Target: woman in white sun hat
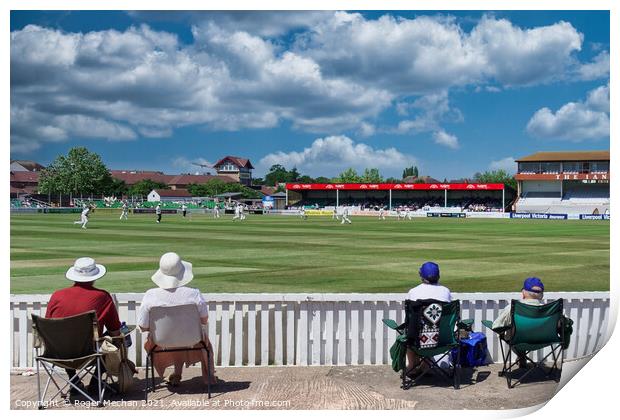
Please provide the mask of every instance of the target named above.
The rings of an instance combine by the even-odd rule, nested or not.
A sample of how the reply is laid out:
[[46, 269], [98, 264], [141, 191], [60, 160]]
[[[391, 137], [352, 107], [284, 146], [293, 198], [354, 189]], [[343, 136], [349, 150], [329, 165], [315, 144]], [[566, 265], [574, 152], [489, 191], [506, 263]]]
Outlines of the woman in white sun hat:
[[[148, 331], [149, 323], [149, 312], [152, 307], [163, 306], [173, 306], [191, 304], [196, 304], [203, 325], [207, 325], [208, 317], [208, 306], [201, 293], [198, 289], [185, 286], [193, 279], [192, 264], [182, 260], [179, 255], [173, 252], [168, 252], [161, 257], [159, 268], [151, 278], [158, 287], [148, 290], [145, 294], [138, 312], [138, 324], [142, 331]], [[201, 361], [203, 381], [207, 382], [209, 377], [207, 367], [208, 365], [211, 372], [210, 378], [213, 385], [216, 381], [213, 358], [208, 358], [205, 351], [198, 348], [194, 350], [190, 350], [182, 352], [157, 353], [153, 359], [153, 365], [158, 374], [163, 377], [167, 367], [174, 366], [174, 372], [167, 377], [167, 381], [173, 386], [178, 385], [181, 379], [183, 365], [189, 366]], [[150, 351], [154, 346], [149, 336], [145, 345], [145, 350]], [[211, 354], [214, 354], [206, 332], [204, 338]]]

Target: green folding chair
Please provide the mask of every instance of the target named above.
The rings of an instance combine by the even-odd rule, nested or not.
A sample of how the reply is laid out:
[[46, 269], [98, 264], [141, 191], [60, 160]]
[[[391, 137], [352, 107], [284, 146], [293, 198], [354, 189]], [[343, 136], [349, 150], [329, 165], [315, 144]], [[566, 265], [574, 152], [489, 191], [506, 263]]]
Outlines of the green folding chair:
[[[413, 301], [405, 300], [405, 322], [399, 326], [394, 320], [384, 319], [384, 324], [390, 328], [396, 330], [399, 334], [390, 352], [393, 359], [393, 367], [401, 372], [401, 389], [408, 389], [416, 384], [427, 374], [436, 374], [454, 385], [455, 390], [460, 388], [460, 351], [456, 352], [456, 360], [452, 360], [449, 356], [452, 350], [460, 346], [459, 329], [471, 330], [472, 319], [460, 321], [460, 301], [456, 300], [448, 303], [430, 299]], [[412, 371], [407, 371], [406, 362], [406, 353], [409, 349], [419, 356], [422, 362], [428, 365], [430, 369], [424, 370], [418, 375], [412, 378], [408, 376]], [[445, 359], [448, 361], [449, 368], [441, 367], [440, 363]], [[425, 328], [431, 325], [431, 331]]]
[[[33, 342], [37, 375], [38, 403], [38, 408], [42, 410], [46, 405], [45, 398], [50, 384], [54, 385], [57, 391], [48, 401], [54, 400], [58, 395], [65, 400], [69, 391], [74, 390], [87, 400], [99, 406], [103, 403], [106, 390], [114, 393], [115, 389], [109, 384], [112, 380], [104, 370], [103, 354], [100, 349], [100, 342], [97, 319], [95, 311], [89, 311], [82, 314], [64, 318], [45, 318], [32, 314]], [[95, 376], [98, 386], [96, 398], [92, 397], [77, 385], [87, 374]], [[72, 378], [68, 378], [55, 368], [63, 368], [77, 371]], [[47, 374], [47, 381], [43, 391], [41, 389], [41, 377], [43, 372]]]
[[[513, 388], [537, 369], [541, 369], [547, 378], [555, 371], [557, 374], [555, 380], [559, 382], [564, 356], [564, 350], [567, 346], [570, 333], [566, 335], [567, 326], [572, 325], [572, 321], [563, 316], [563, 299], [559, 299], [540, 306], [526, 304], [515, 299], [511, 301], [510, 318], [510, 326], [492, 329], [493, 322], [488, 320], [482, 320], [483, 325], [497, 333], [500, 340], [500, 347], [502, 354], [503, 368], [499, 376], [504, 376], [507, 381], [508, 388]], [[535, 351], [546, 349], [549, 346], [549, 352], [543, 355], [537, 363], [529, 355]], [[527, 365], [527, 361], [533, 365], [521, 375], [515, 375], [518, 365]], [[550, 357], [554, 360], [551, 367], [546, 370], [545, 363]], [[517, 355], [516, 361], [512, 362], [512, 352]]]

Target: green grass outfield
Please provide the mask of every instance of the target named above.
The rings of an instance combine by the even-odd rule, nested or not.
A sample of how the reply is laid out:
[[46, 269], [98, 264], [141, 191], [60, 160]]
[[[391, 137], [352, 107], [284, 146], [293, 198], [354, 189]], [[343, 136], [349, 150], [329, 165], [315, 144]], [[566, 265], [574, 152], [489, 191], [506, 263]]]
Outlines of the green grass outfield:
[[311, 216], [304, 222], [299, 217], [250, 215], [244, 222], [232, 222], [229, 214], [216, 221], [207, 215], [194, 215], [191, 221], [177, 215], [164, 215], [162, 224], [156, 224], [154, 215], [131, 215], [128, 221], [120, 221], [117, 213], [94, 212], [86, 231], [72, 223], [80, 215], [11, 215], [11, 293], [47, 293], [70, 284], [63, 275], [76, 257], [91, 256], [108, 267], [108, 274], [96, 284], [112, 292], [142, 292], [154, 286], [149, 277], [158, 269], [158, 259], [164, 252], [173, 251], [194, 264], [195, 278], [191, 285], [205, 292], [402, 292], [419, 283], [417, 270], [422, 261], [431, 260], [440, 263], [442, 283], [457, 292], [518, 291], [525, 277], [536, 275], [542, 277], [548, 291], [609, 291], [610, 261], [608, 221], [570, 221], [487, 219], [416, 218], [412, 221], [380, 220], [366, 217], [352, 217], [353, 225], [342, 225], [325, 216]]

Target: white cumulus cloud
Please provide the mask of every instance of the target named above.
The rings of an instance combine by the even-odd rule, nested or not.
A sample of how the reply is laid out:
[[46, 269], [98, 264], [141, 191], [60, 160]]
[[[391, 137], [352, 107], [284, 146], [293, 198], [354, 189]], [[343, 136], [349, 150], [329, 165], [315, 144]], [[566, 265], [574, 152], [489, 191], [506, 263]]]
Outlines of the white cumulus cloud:
[[433, 138], [436, 143], [449, 148], [454, 149], [459, 148], [459, 143], [457, 137], [442, 130], [433, 133]]
[[511, 157], [507, 157], [498, 160], [492, 161], [489, 165], [489, 169], [494, 170], [503, 170], [510, 174], [515, 174], [517, 171], [517, 163], [515, 162], [515, 158]]
[[405, 154], [394, 148], [376, 149], [364, 143], [356, 143], [347, 136], [331, 136], [323, 138], [318, 138], [308, 147], [300, 151], [271, 153], [263, 157], [258, 164], [265, 169], [275, 164], [280, 164], [287, 168], [297, 167], [301, 172], [313, 175], [335, 175], [348, 167], [352, 167], [360, 171], [366, 168], [378, 168], [384, 171], [391, 171], [395, 173], [402, 170], [404, 166], [415, 164], [416, 160], [413, 156]]
[[555, 112], [546, 107], [539, 109], [530, 119], [526, 128], [528, 133], [534, 137], [579, 142], [589, 140], [596, 140], [609, 137], [610, 133], [609, 106], [609, 86], [602, 86], [589, 92], [586, 100], [582, 102], [569, 102]]

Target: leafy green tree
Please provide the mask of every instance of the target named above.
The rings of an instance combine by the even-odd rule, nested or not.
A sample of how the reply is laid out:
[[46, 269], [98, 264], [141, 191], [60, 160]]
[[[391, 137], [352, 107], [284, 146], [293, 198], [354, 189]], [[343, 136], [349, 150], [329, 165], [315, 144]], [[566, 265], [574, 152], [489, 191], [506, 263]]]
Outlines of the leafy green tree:
[[39, 184], [39, 190], [43, 193], [60, 193], [78, 195], [98, 194], [104, 191], [109, 184], [111, 178], [109, 171], [102, 161], [99, 155], [91, 152], [87, 149], [83, 147], [76, 147], [69, 150], [66, 156], [58, 156], [46, 169], [41, 172]]
[[516, 190], [517, 188], [517, 182], [514, 177], [504, 170], [500, 169], [498, 170], [490, 171], [486, 171], [482, 173], [478, 173], [474, 174], [474, 181], [482, 183], [502, 183]]
[[143, 197], [148, 195], [152, 190], [157, 189], [169, 189], [169, 186], [166, 184], [161, 182], [157, 182], [150, 179], [146, 179], [137, 182], [129, 188], [128, 194], [134, 196], [141, 196]]
[[315, 181], [313, 178], [307, 175], [302, 175], [304, 176], [300, 176], [297, 181], [301, 183], [314, 183]]
[[331, 179], [326, 177], [321, 176], [314, 179], [315, 184], [316, 183], [330, 183], [331, 181]]
[[419, 177], [419, 174], [417, 166], [410, 166], [412, 167], [408, 167], [403, 170], [403, 176], [402, 174], [403, 179], [410, 176], [417, 177], [415, 178]]
[[361, 176], [362, 182], [367, 183], [379, 183], [383, 182], [383, 178], [377, 168], [366, 168], [363, 175]]
[[259, 198], [264, 195], [260, 192], [244, 186], [238, 183], [227, 183], [217, 179], [212, 179], [203, 184], [190, 184], [188, 187], [188, 191], [195, 197], [212, 197], [226, 193], [241, 193], [243, 198]]
[[104, 180], [104, 184], [102, 193], [108, 196], [113, 196], [120, 197], [127, 194], [128, 188], [124, 180], [114, 178], [110, 176]]
[[399, 183], [403, 180], [392, 177], [390, 177], [385, 179], [385, 183], [390, 183], [394, 184]]
[[252, 180], [252, 185], [264, 185], [264, 179], [260, 177], [254, 177]]
[[290, 171], [288, 173], [288, 182], [298, 182], [301, 175], [298, 171], [296, 167], [295, 167]]
[[271, 186], [275, 186], [278, 182], [289, 182], [290, 177], [290, 173], [281, 165], [277, 164], [270, 167], [269, 172], [264, 176], [265, 181], [265, 185]]
[[359, 176], [357, 172], [354, 168], [348, 168], [333, 179], [334, 182], [345, 183], [361, 183], [363, 178]]
[[417, 166], [414, 166], [412, 175], [417, 178], [418, 176], [419, 178], [419, 174]]

